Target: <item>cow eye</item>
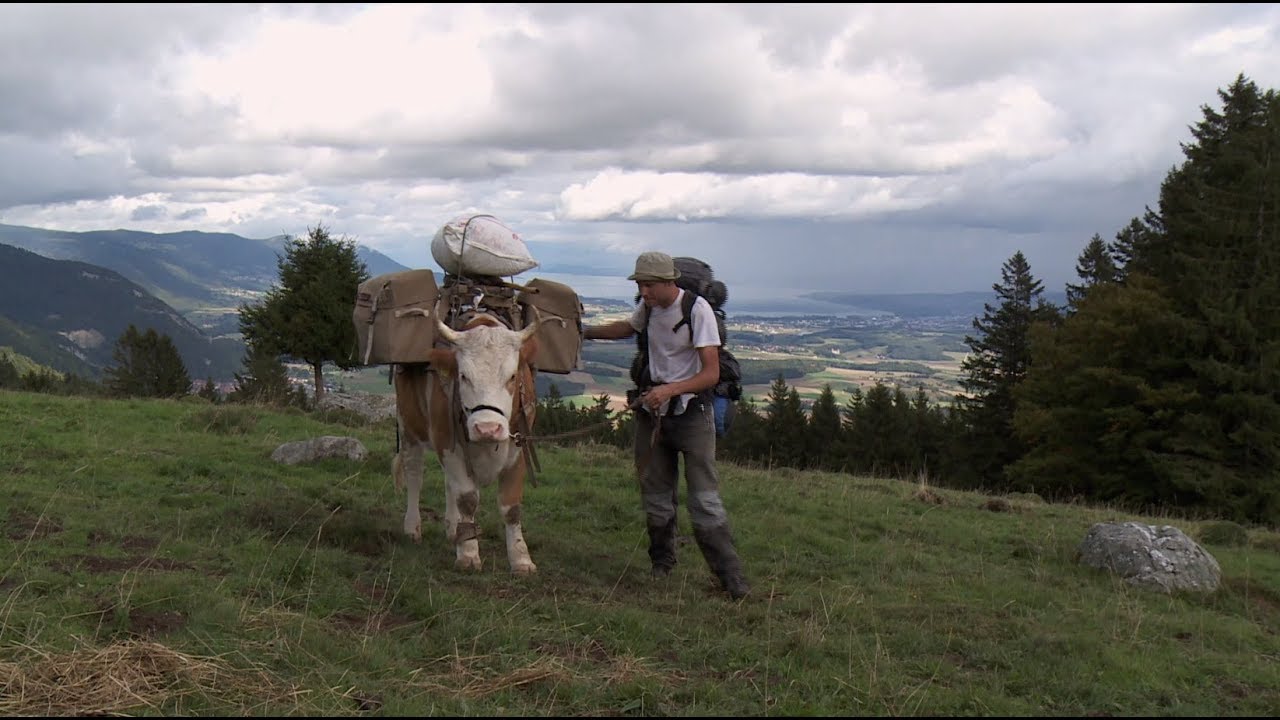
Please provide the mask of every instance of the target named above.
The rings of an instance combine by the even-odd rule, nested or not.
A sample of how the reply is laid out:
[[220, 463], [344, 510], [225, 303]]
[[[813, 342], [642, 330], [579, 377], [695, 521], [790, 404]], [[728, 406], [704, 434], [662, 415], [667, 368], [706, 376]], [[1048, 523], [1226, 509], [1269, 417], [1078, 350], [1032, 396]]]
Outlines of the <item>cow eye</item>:
[[466, 375], [461, 375], [461, 381], [470, 388], [474, 384], [470, 377]]

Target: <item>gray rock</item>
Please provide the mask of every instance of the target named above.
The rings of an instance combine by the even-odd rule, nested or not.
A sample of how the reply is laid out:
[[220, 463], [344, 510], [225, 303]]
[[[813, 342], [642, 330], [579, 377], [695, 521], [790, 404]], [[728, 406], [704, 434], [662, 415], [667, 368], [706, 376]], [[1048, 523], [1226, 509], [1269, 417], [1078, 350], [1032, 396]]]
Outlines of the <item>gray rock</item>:
[[1092, 526], [1079, 547], [1080, 562], [1089, 566], [1110, 571], [1122, 577], [1128, 583], [1141, 588], [1170, 592], [1181, 590], [1214, 592], [1220, 584], [1221, 570], [1216, 560], [1198, 544], [1180, 530], [1171, 526], [1153, 526], [1135, 522], [1120, 523], [1099, 523]]
[[364, 460], [367, 455], [367, 448], [357, 439], [352, 437], [322, 436], [314, 438], [282, 444], [272, 453], [271, 459], [276, 462], [290, 465], [335, 457], [358, 461]]

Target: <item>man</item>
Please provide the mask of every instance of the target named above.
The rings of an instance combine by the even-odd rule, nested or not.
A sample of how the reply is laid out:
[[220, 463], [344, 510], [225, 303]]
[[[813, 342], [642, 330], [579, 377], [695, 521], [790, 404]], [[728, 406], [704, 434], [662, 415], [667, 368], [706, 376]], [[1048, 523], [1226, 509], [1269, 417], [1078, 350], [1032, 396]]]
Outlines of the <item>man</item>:
[[686, 292], [674, 282], [680, 276], [670, 255], [658, 252], [644, 252], [636, 259], [635, 272], [627, 278], [636, 282], [641, 299], [629, 319], [584, 328], [585, 339], [626, 339], [647, 328], [648, 374], [652, 384], [642, 385], [636, 403], [635, 458], [650, 541], [649, 553], [654, 577], [668, 576], [676, 563], [677, 492], [679, 455], [684, 457], [688, 509], [699, 549], [726, 592], [737, 601], [750, 591], [732, 538], [727, 515], [718, 488], [718, 476], [715, 465], [715, 430], [711, 391], [719, 381], [719, 335], [713, 310], [704, 298], [696, 298], [691, 311], [692, 338], [682, 323], [681, 297]]

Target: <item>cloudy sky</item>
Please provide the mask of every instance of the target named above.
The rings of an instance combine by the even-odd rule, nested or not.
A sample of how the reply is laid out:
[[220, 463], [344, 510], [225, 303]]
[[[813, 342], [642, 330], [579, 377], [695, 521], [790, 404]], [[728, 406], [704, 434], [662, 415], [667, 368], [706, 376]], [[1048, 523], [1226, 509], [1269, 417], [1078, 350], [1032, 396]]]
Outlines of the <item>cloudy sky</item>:
[[253, 237], [303, 234], [317, 223], [414, 267], [436, 267], [428, 246], [435, 231], [453, 216], [493, 213], [522, 234], [545, 271], [627, 273], [637, 252], [653, 249], [706, 258], [733, 288], [933, 292], [989, 289], [1007, 258], [1020, 249], [1049, 289], [1075, 279], [1075, 258], [1095, 232], [1108, 239], [1155, 200], [1204, 106], [1219, 107], [1217, 92], [1242, 74], [1266, 90], [1280, 86], [1280, 6], [1271, 4], [943, 5], [93, 5], [0, 5], [0, 223], [66, 230], [218, 231]]

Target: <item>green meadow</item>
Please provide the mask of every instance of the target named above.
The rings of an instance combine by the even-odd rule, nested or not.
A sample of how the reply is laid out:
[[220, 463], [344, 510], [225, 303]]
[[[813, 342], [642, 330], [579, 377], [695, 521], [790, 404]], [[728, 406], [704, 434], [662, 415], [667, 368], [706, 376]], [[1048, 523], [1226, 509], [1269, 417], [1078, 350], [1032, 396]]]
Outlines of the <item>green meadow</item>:
[[[680, 561], [673, 576], [657, 582], [648, 577], [647, 539], [628, 452], [607, 446], [539, 447], [542, 470], [525, 490], [524, 531], [539, 573], [524, 579], [508, 572], [493, 487], [481, 490], [481, 571], [460, 573], [443, 538], [443, 477], [430, 456], [423, 500], [424, 539], [415, 545], [400, 532], [405, 500], [388, 473], [397, 438], [391, 421], [370, 425], [348, 412], [311, 413], [183, 400], [98, 400], [0, 391], [0, 713], [7, 715], [212, 715], [763, 716], [839, 715], [1094, 716], [1273, 716], [1280, 712], [1280, 533], [1255, 527], [1233, 538], [1211, 522], [948, 490], [928, 482], [723, 465], [722, 491], [754, 592], [738, 603], [717, 590], [681, 514]], [[1140, 589], [1076, 561], [1076, 548], [1094, 522], [1131, 520], [1174, 525], [1202, 543], [1223, 567], [1222, 587], [1214, 594], [1163, 594]], [[286, 466], [269, 459], [277, 445], [321, 435], [354, 435], [369, 449], [368, 458]]]

